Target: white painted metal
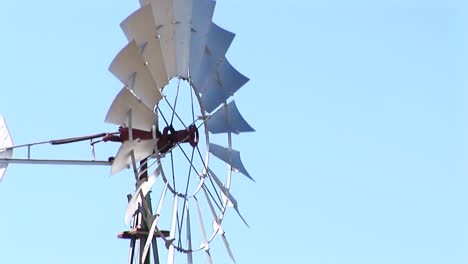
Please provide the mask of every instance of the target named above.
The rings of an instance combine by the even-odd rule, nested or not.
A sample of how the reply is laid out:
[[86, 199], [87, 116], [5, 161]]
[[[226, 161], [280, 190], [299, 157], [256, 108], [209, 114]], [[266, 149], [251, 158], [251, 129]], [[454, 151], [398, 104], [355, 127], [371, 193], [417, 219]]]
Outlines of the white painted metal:
[[158, 88], [161, 89], [168, 83], [168, 77], [164, 63], [164, 60], [161, 48], [160, 39], [158, 38], [154, 19], [151, 6], [145, 5], [126, 18], [120, 25], [128, 40], [129, 41], [134, 40], [140, 49], [141, 54], [147, 65]]
[[133, 92], [126, 88], [123, 88], [114, 100], [105, 118], [105, 122], [110, 123], [121, 126], [129, 127], [129, 112], [132, 112], [131, 117], [132, 123], [132, 127], [138, 129], [147, 131], [151, 131], [152, 126], [156, 123], [157, 119], [156, 114], [141, 101]]
[[148, 68], [140, 53], [139, 49], [134, 40], [132, 40], [120, 51], [111, 64], [109, 68], [110, 71], [139, 98], [152, 110], [158, 102], [162, 99], [161, 93], [157, 86], [156, 82], [154, 81]]
[[[228, 164], [231, 164], [233, 169], [243, 174], [253, 181], [255, 180], [249, 175], [249, 174], [244, 167], [240, 158], [240, 152], [235, 150], [230, 151], [228, 148], [225, 148], [216, 144], [210, 143], [209, 151], [215, 156], [222, 160]], [[232, 164], [229, 161], [229, 155], [232, 155]]]
[[12, 148], [13, 144], [8, 128], [4, 119], [0, 114], [0, 180], [1, 181], [5, 173], [8, 163], [6, 162], [2, 162], [1, 160], [4, 159], [10, 159], [12, 156], [13, 152]]
[[153, 16], [154, 16], [157, 33], [161, 42], [162, 53], [163, 55], [166, 69], [169, 79], [176, 76], [176, 71], [175, 36], [173, 4], [173, 0], [149, 0], [149, 3], [152, 8]]
[[132, 161], [132, 152], [136, 162], [140, 161], [149, 156], [152, 155], [155, 149], [155, 145], [156, 141], [151, 139], [144, 140], [136, 139], [137, 140], [126, 141], [122, 144], [115, 157], [112, 164], [111, 171], [111, 175], [114, 175], [125, 169], [130, 168]]
[[177, 76], [187, 79], [188, 75], [190, 52], [191, 29], [192, 27], [192, 8], [193, 0], [173, 0], [174, 19], [175, 29], [175, 44], [176, 66]]

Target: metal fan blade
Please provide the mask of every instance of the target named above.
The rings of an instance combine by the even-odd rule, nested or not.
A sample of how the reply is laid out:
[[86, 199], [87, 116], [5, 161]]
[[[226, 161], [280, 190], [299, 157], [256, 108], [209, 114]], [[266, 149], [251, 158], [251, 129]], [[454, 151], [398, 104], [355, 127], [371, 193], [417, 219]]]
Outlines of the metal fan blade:
[[145, 243], [142, 254], [142, 259], [145, 259], [149, 250], [149, 247], [152, 241], [153, 235], [155, 233], [160, 216], [161, 211], [164, 203], [165, 198], [168, 188], [168, 183], [166, 183], [163, 191], [157, 208], [156, 213], [150, 227], [148, 236]]
[[226, 249], [233, 262], [235, 262], [234, 256], [231, 250], [223, 229], [222, 229], [220, 221], [219, 221], [217, 216], [213, 205], [207, 192], [205, 188], [203, 188], [204, 193], [211, 212], [213, 217], [213, 225], [214, 231], [221, 235], [222, 238]]
[[168, 77], [165, 66], [160, 41], [157, 35], [156, 30], [155, 23], [152, 11], [151, 6], [145, 5], [126, 18], [120, 25], [128, 40], [129, 41], [134, 40], [140, 49], [141, 54], [156, 84], [159, 89], [163, 88], [168, 82]]
[[195, 198], [197, 209], [198, 218], [199, 218], [200, 229], [202, 236], [203, 242], [202, 240], [202, 245], [201, 245], [207, 255], [207, 259], [208, 263], [212, 263], [212, 259], [211, 257], [209, 244], [205, 228], [201, 211], [199, 203], [197, 199]]
[[199, 91], [201, 94], [201, 100], [204, 106], [206, 111], [210, 113], [212, 112], [219, 106], [226, 102], [226, 101], [231, 95], [224, 88], [217, 79], [215, 74], [207, 79], [207, 82], [203, 85]]
[[191, 75], [193, 82], [198, 89], [203, 88], [209, 79], [215, 77], [218, 64], [220, 64], [224, 59], [227, 51], [234, 38], [235, 34], [224, 29], [212, 22], [210, 28], [210, 30], [207, 36], [206, 47], [202, 56], [201, 61], [199, 65], [199, 69], [195, 71]]
[[132, 40], [122, 49], [111, 64], [109, 70], [139, 98], [144, 103], [151, 109], [162, 99], [161, 93], [157, 86], [156, 82], [154, 81], [148, 68], [140, 53], [140, 51], [135, 41]]
[[233, 40], [235, 36], [235, 34], [231, 32], [224, 29], [213, 22], [212, 22], [208, 36], [207, 43], [206, 45], [208, 49], [210, 54], [218, 61], [223, 59]]
[[168, 264], [172, 264], [174, 263], [175, 253], [175, 249], [174, 244], [176, 228], [178, 224], [178, 196], [174, 194], [174, 202], [173, 209], [172, 222], [170, 236], [169, 240], [167, 241], [168, 245], [168, 251], [169, 249], [167, 261]]
[[221, 189], [222, 193], [228, 200], [232, 205], [238, 215], [247, 227], [249, 227], [248, 223], [247, 222], [242, 215], [239, 210], [237, 201], [227, 188], [225, 187], [224, 186], [220, 180], [212, 170], [208, 168], [208, 172], [211, 178], [213, 178], [217, 186]]
[[127, 207], [125, 214], [125, 224], [128, 226], [132, 217], [136, 211], [138, 207], [138, 204], [142, 202], [142, 198], [144, 198], [148, 193], [151, 189], [160, 173], [161, 169], [159, 166], [152, 175], [148, 177], [149, 178], [145, 181], [140, 183], [135, 193], [130, 200]]
[[205, 51], [208, 33], [209, 33], [212, 19], [216, 3], [216, 1], [208, 0], [193, 0], [192, 19], [192, 27], [190, 47], [190, 75], [192, 76], [197, 75], [198, 71], [200, 67], [202, 56]]
[[176, 76], [176, 60], [175, 37], [173, 4], [173, 0], [148, 0], [149, 3], [152, 9], [153, 16], [155, 20], [156, 32], [160, 40], [162, 52], [164, 59], [165, 66], [167, 74], [169, 79]]
[[236, 92], [244, 85], [249, 81], [249, 78], [243, 75], [232, 66], [226, 58], [218, 65], [217, 72], [217, 80], [224, 89], [231, 96]]
[[[7, 159], [11, 158], [13, 153], [13, 148], [12, 150], [13, 143], [10, 135], [9, 130], [3, 117], [3, 116], [0, 115], [0, 159]], [[0, 181], [1, 181], [5, 173], [8, 163], [6, 163], [0, 162]]]
[[213, 111], [216, 108], [223, 103], [244, 85], [249, 79], [240, 73], [231, 65], [227, 59], [225, 59], [217, 65], [216, 74], [212, 74], [207, 76], [203, 86], [201, 86], [199, 90], [202, 95], [201, 99], [205, 106], [205, 109], [209, 112]]
[[150, 139], [144, 140], [137, 139], [138, 140], [125, 141], [121, 146], [119, 150], [112, 163], [111, 171], [111, 175], [114, 175], [123, 170], [129, 168], [132, 163], [132, 159], [131, 156], [133, 152], [135, 157], [135, 161], [140, 161], [145, 158], [153, 154], [155, 147], [155, 140]]
[[134, 128], [147, 131], [151, 131], [152, 127], [156, 122], [157, 118], [156, 114], [141, 101], [133, 92], [126, 88], [123, 88], [114, 100], [105, 118], [105, 122], [128, 127], [130, 126], [130, 119], [132, 128]]
[[245, 120], [240, 113], [234, 101], [232, 101], [226, 105], [215, 112], [210, 118], [207, 122], [209, 131], [214, 134], [222, 133], [226, 133], [230, 132], [238, 134], [242, 132], [250, 132], [255, 131]]
[[188, 199], [186, 205], [185, 211], [186, 209], [186, 223], [187, 247], [187, 251], [188, 249], [187, 256], [187, 263], [189, 264], [193, 264], [192, 247], [191, 230], [190, 219], [189, 206]]
[[176, 66], [177, 76], [182, 77], [187, 79], [188, 77], [190, 45], [191, 36], [192, 20], [192, 10], [193, 0], [173, 0], [174, 12], [175, 35], [176, 61]]
[[[237, 171], [238, 171], [246, 176], [253, 181], [255, 181], [249, 174], [244, 167], [240, 158], [240, 152], [235, 150], [229, 151], [229, 149], [223, 147], [216, 144], [210, 143], [209, 146], [209, 152], [211, 153], [228, 164], [231, 164], [232, 168]], [[232, 163], [230, 163], [231, 158], [232, 159]]]

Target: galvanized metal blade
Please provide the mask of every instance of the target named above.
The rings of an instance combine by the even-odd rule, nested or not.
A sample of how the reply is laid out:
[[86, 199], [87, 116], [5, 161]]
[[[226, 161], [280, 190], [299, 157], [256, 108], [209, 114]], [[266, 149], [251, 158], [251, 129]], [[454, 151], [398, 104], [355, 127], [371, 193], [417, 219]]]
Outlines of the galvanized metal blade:
[[155, 20], [155, 25], [156, 31], [160, 40], [161, 47], [162, 53], [164, 60], [165, 68], [169, 79], [177, 75], [176, 66], [176, 54], [175, 35], [174, 20], [173, 0], [149, 0], [148, 2], [152, 9], [153, 16]]
[[156, 180], [160, 173], [161, 169], [159, 166], [152, 174], [152, 175], [148, 177], [146, 181], [140, 183], [135, 193], [130, 200], [127, 207], [125, 214], [125, 224], [128, 226], [132, 217], [135, 213], [138, 207], [139, 206], [137, 205], [142, 203], [142, 199], [147, 195], [156, 181]]
[[235, 69], [226, 57], [217, 67], [217, 80], [226, 92], [231, 96], [236, 92], [244, 85], [250, 80], [248, 78]]
[[190, 67], [190, 76], [198, 76], [199, 71], [202, 57], [205, 51], [208, 33], [209, 33], [216, 2], [211, 0], [193, 0], [192, 19], [191, 46], [190, 44], [190, 59], [189, 63]]
[[173, 0], [174, 18], [175, 29], [176, 59], [176, 68], [177, 76], [188, 79], [189, 67], [191, 31], [192, 25], [192, 12], [193, 0]]
[[156, 32], [156, 24], [153, 15], [151, 6], [145, 5], [126, 18], [120, 25], [128, 40], [129, 41], [134, 40], [139, 48], [142, 56], [151, 74], [159, 89], [163, 88], [168, 82], [168, 77], [165, 66], [160, 41]]
[[247, 222], [242, 215], [239, 210], [237, 201], [227, 188], [226, 189], [220, 180], [213, 171], [209, 168], [208, 167], [209, 176], [214, 180], [216, 184], [221, 190], [223, 195], [227, 198], [230, 203], [235, 210], [238, 215], [247, 227], [249, 227], [248, 223]]
[[223, 28], [212, 22], [208, 36], [206, 45], [209, 52], [215, 59], [219, 61], [223, 59], [233, 40], [235, 36], [235, 34]]
[[235, 262], [235, 259], [228, 242], [224, 231], [221, 226], [221, 224], [216, 213], [213, 205], [207, 192], [205, 188], [203, 188], [204, 193], [211, 212], [213, 217], [213, 225], [214, 231], [218, 233], [222, 238], [226, 249], [229, 255], [233, 262]]
[[138, 139], [136, 140], [126, 141], [120, 146], [119, 150], [112, 163], [111, 171], [111, 175], [114, 175], [123, 170], [129, 168], [132, 164], [132, 151], [135, 158], [135, 162], [141, 161], [151, 155], [155, 149], [155, 140], [150, 139], [148, 140], [142, 140]]
[[191, 73], [192, 80], [196, 87], [200, 90], [204, 87], [208, 80], [216, 77], [217, 69], [218, 64], [222, 62], [225, 58], [225, 55], [228, 49], [234, 38], [235, 34], [224, 29], [212, 22], [210, 26], [210, 30], [207, 36], [206, 41], [206, 45], [202, 55], [198, 69]]
[[114, 100], [105, 118], [105, 122], [127, 127], [129, 126], [129, 121], [131, 118], [132, 127], [138, 129], [147, 131], [151, 131], [152, 126], [156, 123], [157, 119], [156, 114], [141, 101], [133, 92], [126, 88], [123, 88]]
[[[238, 171], [246, 176], [253, 181], [255, 180], [249, 175], [249, 174], [244, 167], [240, 158], [240, 152], [235, 150], [230, 151], [228, 148], [225, 148], [216, 144], [210, 143], [209, 146], [209, 150], [212, 154], [228, 164], [229, 164], [233, 167], [232, 168]], [[232, 163], [230, 162], [231, 160], [232, 158]]]
[[234, 101], [231, 102], [216, 111], [210, 118], [207, 122], [209, 131], [214, 134], [223, 133], [233, 133], [238, 134], [242, 132], [250, 132], [255, 131], [245, 120], [240, 113]]
[[146, 64], [134, 39], [132, 40], [122, 49], [111, 64], [109, 70], [139, 98], [149, 109], [153, 109], [158, 102], [162, 99], [162, 95], [150, 73], [149, 69]]

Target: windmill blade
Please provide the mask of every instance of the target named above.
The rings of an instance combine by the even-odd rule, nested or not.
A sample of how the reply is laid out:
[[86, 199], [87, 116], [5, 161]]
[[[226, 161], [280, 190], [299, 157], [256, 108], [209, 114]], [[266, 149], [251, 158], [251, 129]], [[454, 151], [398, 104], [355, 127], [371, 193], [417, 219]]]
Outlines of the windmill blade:
[[217, 65], [223, 61], [226, 53], [228, 49], [234, 38], [235, 34], [224, 29], [212, 22], [210, 26], [210, 30], [207, 36], [206, 47], [202, 56], [200, 65], [199, 67], [200, 69], [193, 73], [191, 76], [195, 85], [199, 90], [203, 87], [210, 77], [216, 76]]
[[220, 81], [218, 80], [216, 75], [212, 75], [214, 76], [209, 77], [205, 83], [200, 90], [201, 96], [201, 100], [204, 106], [205, 110], [210, 113], [212, 112], [219, 106], [226, 102], [227, 99], [231, 96], [226, 89], [222, 86]]
[[178, 196], [174, 194], [174, 200], [173, 211], [171, 228], [170, 237], [168, 241], [166, 241], [168, 248], [168, 255], [167, 262], [168, 264], [172, 264], [174, 263], [175, 255], [175, 249], [174, 244], [176, 228], [178, 224]]
[[145, 140], [138, 139], [134, 140], [125, 141], [119, 149], [117, 154], [114, 159], [112, 163], [111, 170], [111, 175], [114, 175], [123, 170], [129, 168], [132, 164], [132, 152], [135, 157], [135, 161], [140, 161], [149, 156], [152, 155], [155, 149], [155, 140], [151, 139]]
[[155, 182], [161, 171], [161, 167], [159, 166], [153, 173], [152, 175], [148, 177], [146, 181], [140, 183], [135, 193], [130, 200], [127, 207], [125, 214], [125, 224], [128, 226], [132, 217], [136, 211], [139, 203], [142, 203], [142, 199], [148, 194]]
[[123, 88], [114, 100], [105, 118], [105, 122], [127, 127], [129, 127], [131, 122], [132, 128], [136, 128], [140, 130], [151, 131], [152, 126], [156, 123], [157, 119], [156, 114], [141, 101], [133, 92], [126, 88]]
[[193, 0], [192, 19], [192, 29], [190, 47], [190, 76], [197, 75], [205, 49], [208, 35], [209, 32], [216, 3], [216, 1], [208, 0]]
[[149, 247], [152, 241], [153, 235], [155, 233], [160, 216], [160, 215], [168, 189], [168, 183], [166, 183], [160, 198], [158, 206], [150, 227], [148, 236], [145, 243], [142, 254], [142, 258], [140, 259], [146, 259], [149, 249]]
[[134, 40], [132, 40], [120, 51], [111, 64], [109, 70], [139, 98], [148, 108], [153, 109], [156, 104], [162, 99], [161, 93], [152, 77], [150, 72], [145, 62], [140, 54], [139, 48]]
[[202, 87], [201, 86], [200, 92], [202, 95], [201, 99], [205, 106], [205, 109], [209, 112], [213, 111], [216, 108], [223, 103], [244, 85], [249, 79], [240, 73], [231, 65], [227, 59], [224, 59], [217, 67], [216, 74], [207, 77], [206, 81]]
[[219, 61], [223, 59], [233, 40], [235, 36], [235, 34], [223, 28], [212, 22], [207, 38], [207, 48], [209, 52], [215, 59]]
[[227, 198], [229, 202], [235, 210], [238, 215], [247, 227], [249, 227], [249, 226], [247, 222], [242, 215], [239, 210], [237, 201], [227, 188], [225, 187], [224, 186], [220, 180], [212, 170], [208, 168], [208, 172], [210, 177], [213, 178], [216, 184], [221, 190], [223, 195]]
[[[12, 150], [13, 143], [10, 135], [9, 130], [3, 116], [0, 115], [0, 159], [7, 159], [11, 158], [13, 153], [13, 148]], [[8, 163], [6, 163], [0, 162], [0, 183], [5, 173]]]
[[236, 92], [244, 85], [249, 81], [249, 78], [243, 75], [232, 66], [229, 61], [225, 58], [219, 65], [217, 71], [217, 80], [226, 92], [231, 96]]
[[164, 63], [164, 60], [161, 48], [160, 40], [157, 35], [156, 31], [155, 22], [152, 11], [151, 6], [145, 5], [126, 18], [120, 25], [129, 42], [130, 41], [134, 40], [140, 49], [141, 54], [156, 84], [159, 89], [163, 88], [168, 82], [168, 77]]
[[143, 2], [148, 2], [152, 9], [153, 16], [155, 21], [156, 32], [160, 41], [162, 53], [167, 74], [169, 79], [176, 76], [176, 63], [175, 34], [174, 21], [173, 0], [149, 0]]
[[242, 132], [250, 132], [255, 131], [245, 120], [240, 113], [234, 101], [232, 101], [226, 105], [215, 112], [210, 118], [207, 122], [209, 132], [214, 134], [225, 133], [233, 133], [238, 134]]
[[[220, 159], [226, 163], [231, 165], [234, 170], [238, 171], [246, 176], [253, 181], [255, 181], [249, 174], [244, 167], [240, 158], [240, 152], [235, 150], [231, 151], [227, 148], [222, 147], [216, 144], [210, 143], [209, 146], [209, 152]], [[232, 158], [232, 163], [230, 162], [231, 160]]]
[[213, 205], [208, 194], [206, 189], [204, 188], [203, 187], [204, 194], [211, 211], [213, 218], [213, 225], [214, 231], [221, 235], [222, 238], [226, 249], [231, 259], [235, 262], [235, 259], [228, 242], [223, 229], [222, 228], [217, 216]]
[[192, 10], [193, 0], [173, 0], [174, 12], [175, 35], [176, 61], [176, 66], [177, 76], [187, 79], [188, 78], [189, 60], [191, 34], [192, 14]]
[[197, 209], [197, 214], [199, 219], [200, 229], [202, 236], [203, 242], [202, 240], [202, 245], [201, 245], [205, 252], [207, 257], [207, 262], [211, 264], [213, 263], [211, 257], [209, 244], [205, 228], [201, 211], [199, 203], [197, 199], [195, 198]]
[[189, 206], [188, 199], [186, 203], [186, 209], [185, 207], [186, 213], [186, 232], [187, 238], [186, 236], [187, 242], [187, 251], [188, 249], [187, 256], [187, 263], [189, 264], [193, 264], [192, 248], [191, 229], [190, 219]]

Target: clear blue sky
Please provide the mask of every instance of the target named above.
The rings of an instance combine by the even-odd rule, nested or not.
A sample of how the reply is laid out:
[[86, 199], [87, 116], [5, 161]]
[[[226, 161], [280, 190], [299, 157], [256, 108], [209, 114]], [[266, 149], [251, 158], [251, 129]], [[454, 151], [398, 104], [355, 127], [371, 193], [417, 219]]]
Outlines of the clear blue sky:
[[[237, 1], [218, 0], [214, 22], [237, 34], [227, 56], [233, 65], [252, 80], [234, 96], [240, 111], [257, 132], [234, 136], [234, 148], [240, 150], [244, 164], [257, 183], [235, 174], [233, 191], [251, 228], [247, 229], [232, 211], [227, 217], [225, 228], [238, 263], [395, 264], [468, 263], [468, 169], [467, 19], [468, 11], [464, 1], [449, 0], [443, 1], [342, 1]], [[106, 112], [121, 85], [106, 69], [126, 40], [118, 24], [138, 7], [138, 1], [85, 0], [72, 2], [56, 1], [3, 2], [0, 11], [0, 70], [2, 78], [0, 112], [7, 120], [14, 142], [18, 144], [116, 130], [103, 122]], [[33, 166], [11, 165], [0, 187], [0, 263], [127, 263], [128, 243], [117, 239], [115, 234], [125, 229], [123, 219], [127, 194], [134, 190], [131, 173], [110, 177], [108, 168]], [[75, 158], [90, 155], [85, 143], [74, 147], [33, 149], [39, 157]], [[213, 256], [215, 263], [229, 263], [224, 248], [215, 246]], [[116, 149], [107, 146], [102, 152], [113, 155]]]

